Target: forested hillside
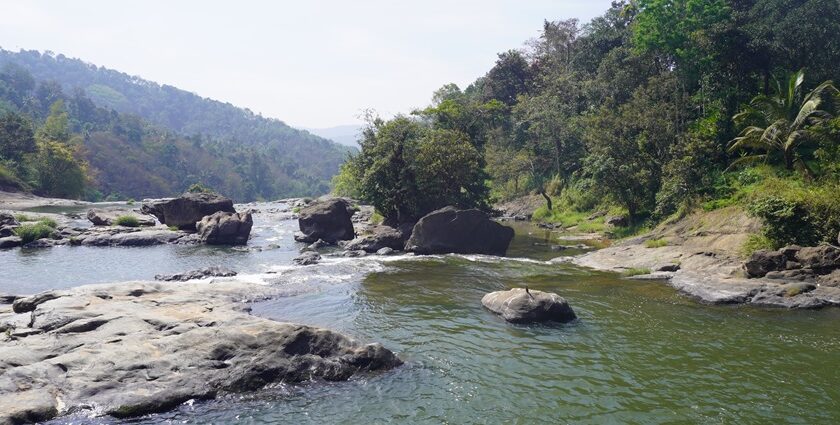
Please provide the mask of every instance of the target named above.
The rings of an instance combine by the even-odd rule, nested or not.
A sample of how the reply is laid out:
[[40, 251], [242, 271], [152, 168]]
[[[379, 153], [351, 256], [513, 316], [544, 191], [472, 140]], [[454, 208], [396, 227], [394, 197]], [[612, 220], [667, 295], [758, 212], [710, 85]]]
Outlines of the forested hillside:
[[[348, 150], [325, 139], [291, 128], [278, 120], [265, 118], [228, 104], [204, 98], [170, 86], [161, 85], [63, 56], [31, 51], [11, 52], [0, 49], [0, 113], [7, 115], [6, 121], [23, 118], [33, 134], [46, 123], [52, 106], [61, 101], [55, 112], [67, 115], [68, 146], [85, 171], [84, 189], [78, 196], [96, 199], [102, 197], [122, 198], [171, 195], [180, 192], [196, 182], [211, 187], [242, 201], [290, 196], [315, 195], [328, 192], [328, 184]], [[35, 155], [37, 148], [25, 154], [2, 158], [6, 176], [10, 174], [26, 186], [46, 194], [59, 194], [41, 186], [31, 157], [28, 165], [24, 164], [27, 155]]]
[[452, 83], [435, 92], [432, 105], [389, 121], [372, 118], [361, 140], [362, 152], [346, 163], [335, 181], [338, 192], [370, 199], [386, 217], [411, 220], [440, 205], [479, 206], [529, 193], [541, 193], [547, 202], [534, 216], [570, 225], [596, 211], [626, 215], [632, 232], [695, 208], [713, 209], [738, 203], [767, 223], [766, 235], [754, 241], [756, 247], [796, 242], [806, 244], [835, 239], [840, 222], [840, 124], [837, 90], [830, 80], [840, 80], [840, 4], [835, 0], [774, 0], [756, 1], [640, 0], [615, 2], [605, 14], [582, 26], [577, 20], [546, 20], [540, 36], [517, 49], [501, 53], [494, 67], [463, 90]]

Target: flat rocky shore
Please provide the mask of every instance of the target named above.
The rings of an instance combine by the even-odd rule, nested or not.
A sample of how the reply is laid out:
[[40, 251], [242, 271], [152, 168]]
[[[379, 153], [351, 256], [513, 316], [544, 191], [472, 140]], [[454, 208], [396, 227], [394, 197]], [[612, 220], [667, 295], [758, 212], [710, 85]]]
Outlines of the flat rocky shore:
[[379, 344], [365, 344], [326, 329], [269, 320], [250, 315], [247, 302], [275, 295], [269, 286], [237, 281], [234, 277], [186, 282], [134, 282], [83, 286], [67, 290], [51, 291], [21, 298], [6, 296], [0, 298], [0, 395], [0, 424], [39, 422], [63, 415], [83, 411], [120, 417], [129, 417], [168, 410], [190, 399], [209, 399], [223, 393], [255, 390], [274, 382], [298, 382], [312, 379], [345, 380], [359, 372], [391, 369], [402, 363], [394, 354]]

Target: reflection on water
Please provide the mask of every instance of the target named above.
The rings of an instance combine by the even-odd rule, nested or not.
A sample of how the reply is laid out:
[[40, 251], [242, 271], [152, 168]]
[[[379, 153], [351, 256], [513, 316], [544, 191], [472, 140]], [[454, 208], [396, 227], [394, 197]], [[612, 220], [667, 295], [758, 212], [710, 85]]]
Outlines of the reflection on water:
[[[453, 256], [332, 259], [308, 268], [295, 267], [279, 257], [295, 253], [293, 242], [272, 251], [241, 253], [195, 247], [164, 247], [174, 251], [128, 250], [138, 256], [157, 255], [168, 264], [191, 261], [228, 261], [246, 268], [265, 263], [266, 269], [275, 271], [273, 284], [288, 286], [289, 296], [254, 304], [254, 314], [279, 320], [299, 322], [332, 328], [366, 341], [379, 341], [397, 352], [407, 363], [394, 371], [361, 376], [344, 383], [313, 382], [292, 386], [280, 385], [249, 395], [226, 395], [214, 401], [188, 403], [171, 412], [134, 419], [131, 423], [500, 423], [836, 423], [840, 418], [840, 371], [834, 367], [840, 347], [840, 310], [809, 311], [705, 306], [681, 296], [662, 282], [622, 280], [613, 274], [594, 272], [567, 264], [550, 264], [542, 260], [559, 255], [542, 245], [532, 245], [536, 237], [520, 228], [511, 255], [533, 258], [504, 259], [479, 256]], [[479, 301], [486, 292], [524, 284], [536, 289], [558, 292], [569, 300], [580, 319], [568, 325], [510, 325], [482, 308]], [[114, 419], [70, 417], [56, 422], [118, 423]]]

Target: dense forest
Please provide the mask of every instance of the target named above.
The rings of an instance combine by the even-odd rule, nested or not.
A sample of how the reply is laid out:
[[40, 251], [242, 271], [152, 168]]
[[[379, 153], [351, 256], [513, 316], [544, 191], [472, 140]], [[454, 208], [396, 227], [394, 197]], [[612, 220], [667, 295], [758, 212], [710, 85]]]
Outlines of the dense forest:
[[840, 128], [837, 90], [831, 82], [840, 79], [840, 4], [835, 0], [639, 0], [615, 2], [607, 12], [582, 26], [577, 20], [546, 21], [538, 38], [526, 42], [521, 48], [500, 53], [494, 67], [463, 90], [452, 83], [434, 93], [432, 105], [387, 121], [372, 115], [360, 141], [362, 151], [348, 160], [334, 181], [337, 192], [370, 200], [385, 217], [397, 221], [413, 220], [442, 205], [486, 208], [493, 203], [530, 193], [541, 194], [547, 203], [535, 213], [535, 218], [569, 225], [599, 210], [625, 214], [629, 219], [627, 234], [700, 208], [710, 210], [737, 204], [765, 221], [766, 232], [751, 242], [754, 248], [794, 242], [805, 244], [835, 240], [840, 221]]
[[[181, 192], [196, 183], [213, 188], [240, 201], [321, 194], [329, 190], [329, 181], [349, 150], [327, 140], [290, 127], [280, 121], [261, 117], [245, 109], [201, 97], [170, 86], [161, 85], [59, 55], [34, 51], [11, 52], [0, 49], [0, 144], [0, 188], [32, 190], [45, 195], [92, 199], [117, 199], [167, 196]], [[63, 177], [50, 177], [58, 155], [69, 166]], [[61, 129], [46, 130], [51, 125]]]

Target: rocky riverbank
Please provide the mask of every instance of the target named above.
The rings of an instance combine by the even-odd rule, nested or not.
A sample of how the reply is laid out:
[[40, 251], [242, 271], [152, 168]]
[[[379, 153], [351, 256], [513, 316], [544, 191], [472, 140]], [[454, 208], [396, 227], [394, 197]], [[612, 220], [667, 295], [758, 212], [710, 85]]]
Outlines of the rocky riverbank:
[[178, 283], [140, 282], [84, 286], [62, 291], [51, 291], [23, 298], [3, 297], [14, 304], [0, 305], [0, 418], [0, 424], [36, 422], [79, 411], [127, 417], [168, 410], [190, 399], [208, 399], [224, 393], [255, 390], [274, 382], [297, 382], [311, 379], [344, 380], [359, 372], [389, 369], [402, 363], [393, 353], [378, 344], [364, 344], [326, 329], [267, 320], [250, 315], [247, 301], [271, 297], [275, 294], [270, 286], [242, 282], [231, 278], [217, 278], [212, 281]]
[[695, 213], [675, 223], [661, 225], [647, 235], [618, 243], [612, 246], [576, 257], [571, 261], [576, 264], [600, 270], [634, 274], [633, 279], [663, 279], [679, 291], [703, 302], [715, 304], [747, 304], [791, 308], [818, 308], [826, 306], [840, 306], [840, 287], [799, 281], [761, 278], [747, 278], [740, 252], [749, 235], [758, 231], [760, 224], [736, 208], [726, 208], [716, 211]]

